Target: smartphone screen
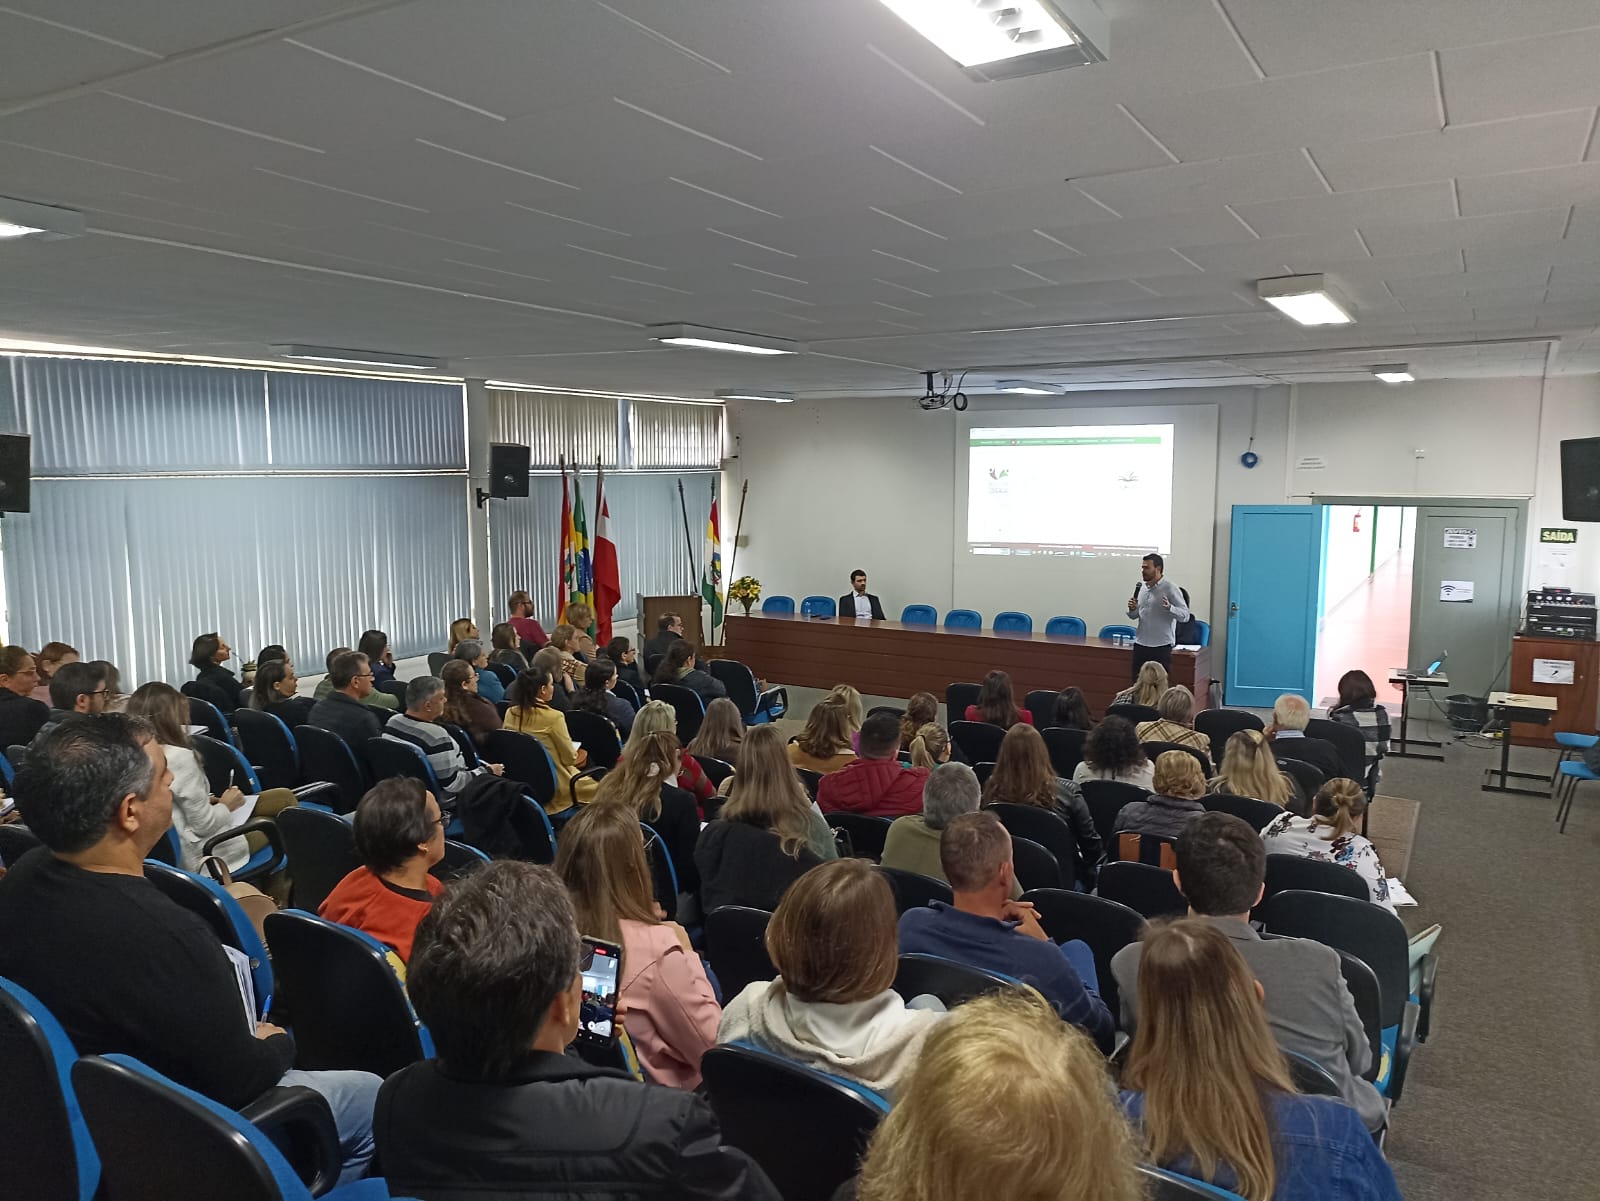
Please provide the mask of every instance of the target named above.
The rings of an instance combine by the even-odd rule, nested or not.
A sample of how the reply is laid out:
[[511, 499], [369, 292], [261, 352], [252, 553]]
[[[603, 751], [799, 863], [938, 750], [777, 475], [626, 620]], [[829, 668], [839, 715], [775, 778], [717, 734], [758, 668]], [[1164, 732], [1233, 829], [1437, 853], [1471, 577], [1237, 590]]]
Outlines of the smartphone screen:
[[598, 1044], [610, 1044], [616, 1037], [615, 1017], [620, 978], [621, 948], [618, 944], [583, 937], [581, 959], [582, 993], [578, 1041]]

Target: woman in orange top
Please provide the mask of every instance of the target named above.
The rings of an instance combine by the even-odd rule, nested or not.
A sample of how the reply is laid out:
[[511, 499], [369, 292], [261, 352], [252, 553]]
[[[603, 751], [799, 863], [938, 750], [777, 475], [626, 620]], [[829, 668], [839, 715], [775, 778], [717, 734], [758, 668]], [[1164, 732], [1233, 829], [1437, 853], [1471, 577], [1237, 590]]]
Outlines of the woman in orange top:
[[415, 779], [392, 778], [380, 782], [361, 799], [354, 816], [355, 843], [364, 864], [346, 875], [318, 908], [319, 917], [361, 930], [394, 949], [401, 961], [409, 961], [416, 928], [444, 887], [428, 870], [443, 858], [445, 841], [442, 814], [434, 797]]

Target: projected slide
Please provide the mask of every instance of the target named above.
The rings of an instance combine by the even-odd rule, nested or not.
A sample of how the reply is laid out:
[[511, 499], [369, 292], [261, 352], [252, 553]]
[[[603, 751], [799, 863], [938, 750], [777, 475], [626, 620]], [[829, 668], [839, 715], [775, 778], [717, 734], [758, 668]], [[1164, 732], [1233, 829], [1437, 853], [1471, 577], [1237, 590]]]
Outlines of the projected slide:
[[1150, 425], [972, 428], [969, 432], [969, 485], [967, 539], [971, 553], [1006, 555], [1079, 555], [1165, 553], [1171, 551], [1174, 426]]

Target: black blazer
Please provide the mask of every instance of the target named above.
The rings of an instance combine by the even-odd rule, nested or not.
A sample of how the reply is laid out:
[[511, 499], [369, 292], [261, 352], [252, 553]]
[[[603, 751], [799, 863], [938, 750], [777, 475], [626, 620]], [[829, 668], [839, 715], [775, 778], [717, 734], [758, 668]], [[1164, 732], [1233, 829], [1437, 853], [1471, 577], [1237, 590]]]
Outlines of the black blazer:
[[386, 1179], [397, 1193], [440, 1201], [560, 1201], [580, 1195], [592, 1201], [633, 1201], [645, 1197], [694, 1201], [779, 1201], [779, 1194], [762, 1171], [741, 1151], [722, 1145], [717, 1120], [707, 1103], [693, 1092], [635, 1082], [620, 1071], [592, 1066], [576, 1057], [529, 1051], [506, 1079], [487, 1082], [456, 1076], [435, 1059], [417, 1062], [388, 1077], [378, 1095], [372, 1128]]
[[[838, 613], [841, 618], [853, 618], [855, 614], [854, 591], [841, 597], [838, 603]], [[867, 592], [866, 597], [870, 603], [871, 613], [871, 620], [886, 620], [878, 596]]]
[[220, 665], [212, 665], [198, 671], [194, 694], [209, 701], [224, 713], [231, 713], [241, 705], [241, 683], [231, 672]]

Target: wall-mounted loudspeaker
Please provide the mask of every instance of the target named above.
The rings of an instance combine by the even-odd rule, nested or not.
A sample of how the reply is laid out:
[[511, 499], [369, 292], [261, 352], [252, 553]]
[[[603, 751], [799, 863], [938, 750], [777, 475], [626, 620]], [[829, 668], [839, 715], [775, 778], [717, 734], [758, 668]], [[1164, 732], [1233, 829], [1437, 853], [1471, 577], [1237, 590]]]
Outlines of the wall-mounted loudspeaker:
[[1585, 439], [1563, 440], [1560, 444], [1563, 519], [1569, 521], [1600, 522], [1600, 437]]
[[490, 496], [494, 498], [525, 497], [529, 495], [530, 448], [524, 445], [491, 443], [489, 449]]
[[25, 435], [0, 435], [0, 512], [28, 512], [30, 507], [31, 466], [30, 461], [30, 438]]

